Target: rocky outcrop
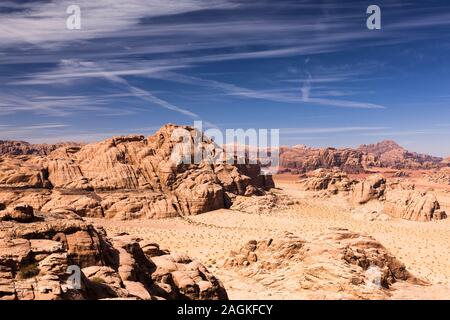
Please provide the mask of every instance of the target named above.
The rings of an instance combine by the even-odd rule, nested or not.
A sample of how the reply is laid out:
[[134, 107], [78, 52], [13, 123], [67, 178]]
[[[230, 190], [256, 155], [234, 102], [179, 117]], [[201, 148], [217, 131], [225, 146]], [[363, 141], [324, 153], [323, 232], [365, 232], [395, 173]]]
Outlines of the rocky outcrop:
[[351, 200], [354, 205], [359, 205], [364, 204], [372, 200], [378, 200], [383, 198], [385, 193], [386, 187], [386, 180], [383, 176], [379, 174], [375, 174], [368, 177], [364, 180], [354, 185], [352, 192], [352, 200]]
[[404, 219], [418, 221], [429, 221], [446, 219], [447, 216], [444, 210], [441, 210], [440, 205], [435, 195], [429, 192], [413, 190], [398, 190], [389, 190], [386, 194], [386, 200], [384, 206], [384, 212], [391, 216]]
[[34, 220], [34, 209], [30, 206], [25, 204], [23, 205], [17, 205], [6, 210], [0, 211], [0, 221], [7, 221], [12, 220], [25, 223], [26, 222], [30, 222]]
[[394, 172], [392, 176], [395, 178], [403, 178], [408, 177], [411, 175], [407, 172], [399, 170], [399, 171]]
[[31, 157], [27, 156], [22, 156], [18, 157], [8, 157], [0, 158], [0, 187], [27, 188], [45, 188], [51, 186], [46, 178], [47, 174], [46, 173], [45, 168], [36, 164], [31, 161]]
[[424, 169], [437, 168], [446, 165], [441, 158], [423, 154], [408, 151], [392, 141], [383, 141], [379, 143], [368, 145], [363, 145], [356, 149], [348, 148], [341, 149], [333, 148], [313, 148], [301, 145], [292, 147], [280, 147], [280, 168], [281, 172], [289, 172], [297, 174], [322, 168], [325, 169], [331, 169], [336, 167], [347, 173], [361, 173], [372, 167], [383, 167], [399, 169]]
[[290, 148], [284, 147], [280, 148], [280, 164], [281, 170], [298, 173], [302, 173], [319, 169], [329, 169], [338, 168], [343, 171], [350, 173], [355, 173], [364, 172], [364, 168], [363, 164], [369, 162], [370, 164], [373, 159], [368, 159], [363, 152], [347, 148], [348, 149], [337, 149], [333, 148], [317, 149], [304, 146], [297, 146]]
[[232, 200], [231, 210], [235, 210], [252, 214], [269, 214], [274, 212], [278, 212], [292, 207], [296, 202], [291, 199], [287, 196], [280, 194], [270, 193], [260, 196], [253, 196], [249, 197], [239, 196], [235, 196]]
[[371, 221], [376, 220], [387, 220], [386, 215], [397, 218], [416, 221], [425, 221], [440, 220], [448, 218], [445, 211], [441, 210], [440, 205], [435, 195], [427, 191], [421, 191], [415, 190], [415, 185], [396, 179], [388, 181], [381, 175], [377, 174], [368, 177], [354, 186], [351, 199], [352, 204], [355, 208], [353, 212], [356, 218], [366, 218]]
[[327, 191], [333, 194], [336, 194], [340, 192], [346, 192], [350, 191], [352, 186], [354, 182], [349, 178], [347, 174], [337, 169], [328, 170], [326, 169], [319, 169], [314, 171], [307, 174], [306, 178], [300, 181], [300, 183], [306, 191]]
[[431, 182], [437, 183], [440, 184], [450, 185], [450, 168], [442, 168], [441, 170], [435, 171], [429, 174], [428, 176], [428, 180]]
[[402, 263], [374, 239], [368, 236], [351, 232], [345, 229], [333, 229], [328, 233], [317, 237], [311, 241], [305, 241], [293, 235], [289, 234], [266, 240], [254, 240], [231, 252], [229, 257], [225, 262], [224, 267], [233, 270], [243, 276], [251, 278], [272, 290], [288, 290], [307, 299], [384, 299], [390, 297], [390, 287], [397, 282], [412, 283], [422, 282], [410, 274]]
[[[229, 204], [225, 193], [249, 196], [263, 193], [274, 186], [272, 177], [262, 175], [260, 164], [229, 164], [225, 160], [212, 163], [204, 159], [196, 163], [184, 163], [174, 156], [179, 154], [180, 139], [176, 133], [179, 129], [186, 133], [191, 144], [199, 139], [200, 133], [189, 127], [166, 125], [154, 135], [147, 138], [137, 135], [113, 138], [97, 143], [80, 146], [64, 146], [45, 156], [5, 156], [0, 161], [0, 201], [7, 205], [13, 205], [20, 202], [26, 203], [32, 197], [34, 209], [46, 212], [56, 209], [70, 210], [82, 216], [95, 217], [107, 217], [124, 219], [135, 218], [162, 218], [183, 215], [193, 215], [223, 208]], [[213, 142], [201, 136], [199, 145], [204, 149], [216, 147]]]
[[23, 141], [16, 141], [0, 140], [0, 155], [47, 155], [53, 151], [61, 147], [66, 146], [77, 146], [81, 144], [76, 143], [68, 142], [53, 144], [31, 144], [27, 142]]
[[410, 152], [393, 141], [387, 140], [375, 144], [367, 145], [363, 145], [358, 148], [358, 150], [363, 152], [376, 158], [380, 167], [385, 167], [401, 169], [425, 169], [434, 168], [440, 165], [443, 159], [442, 158], [414, 152]]
[[28, 220], [26, 224], [21, 217], [10, 217], [5, 221], [0, 222], [0, 293], [0, 300], [58, 300], [87, 299], [187, 299], [192, 300], [227, 299], [226, 291], [220, 282], [202, 265], [183, 254], [177, 254], [162, 250], [154, 243], [137, 239], [125, 234], [119, 234], [108, 237], [103, 229], [94, 227], [84, 221], [78, 216], [69, 212], [56, 212], [43, 215], [37, 215], [33, 221]]

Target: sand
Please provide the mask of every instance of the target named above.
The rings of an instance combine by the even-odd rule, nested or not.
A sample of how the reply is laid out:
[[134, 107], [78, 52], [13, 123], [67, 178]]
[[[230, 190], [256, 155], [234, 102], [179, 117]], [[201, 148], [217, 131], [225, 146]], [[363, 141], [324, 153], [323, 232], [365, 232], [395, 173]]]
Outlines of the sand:
[[[224, 209], [195, 216], [188, 219], [178, 218], [159, 220], [124, 221], [97, 219], [88, 219], [93, 223], [101, 225], [110, 233], [117, 232], [127, 232], [133, 235], [159, 243], [162, 248], [177, 252], [185, 252], [207, 266], [224, 284], [231, 299], [299, 299], [303, 296], [287, 291], [274, 291], [250, 279], [242, 277], [221, 267], [231, 249], [239, 247], [248, 240], [265, 238], [289, 231], [307, 240], [327, 231], [331, 227], [347, 228], [352, 231], [367, 233], [379, 241], [401, 261], [405, 264], [408, 270], [416, 276], [433, 284], [450, 286], [450, 219], [432, 222], [418, 222], [395, 219], [387, 221], [364, 221], [354, 217], [345, 199], [338, 196], [326, 200], [320, 199], [312, 199], [310, 194], [301, 190], [295, 182], [296, 176], [275, 176], [277, 192], [288, 195], [299, 202], [288, 209], [269, 214], [252, 214]], [[446, 211], [450, 213], [450, 195], [444, 188], [437, 193], [438, 198]]]

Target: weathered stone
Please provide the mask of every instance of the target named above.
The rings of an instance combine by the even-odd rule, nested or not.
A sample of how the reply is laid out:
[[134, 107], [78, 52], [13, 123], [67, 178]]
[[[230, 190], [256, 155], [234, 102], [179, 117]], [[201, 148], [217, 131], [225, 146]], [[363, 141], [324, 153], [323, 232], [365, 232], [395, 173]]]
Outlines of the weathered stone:
[[384, 212], [391, 216], [404, 219], [418, 221], [429, 221], [446, 219], [447, 215], [444, 210], [441, 210], [440, 205], [435, 195], [429, 192], [424, 192], [412, 190], [389, 190], [386, 194], [386, 201], [384, 205]]
[[[123, 234], [108, 238], [103, 229], [96, 230], [74, 214], [50, 213], [31, 223], [24, 224], [13, 221], [0, 221], [0, 231], [4, 236], [0, 242], [0, 300], [14, 300], [107, 299], [111, 298], [130, 299], [227, 299], [227, 294], [223, 286], [204, 266], [182, 253], [171, 254], [150, 241], [142, 242], [145, 252], [142, 250], [139, 239]], [[74, 288], [69, 281], [69, 267], [81, 267], [80, 288]]]
[[379, 174], [375, 174], [368, 177], [354, 186], [352, 192], [352, 200], [353, 204], [364, 204], [372, 200], [376, 200], [381, 199], [384, 195], [386, 187], [386, 180], [383, 176]]

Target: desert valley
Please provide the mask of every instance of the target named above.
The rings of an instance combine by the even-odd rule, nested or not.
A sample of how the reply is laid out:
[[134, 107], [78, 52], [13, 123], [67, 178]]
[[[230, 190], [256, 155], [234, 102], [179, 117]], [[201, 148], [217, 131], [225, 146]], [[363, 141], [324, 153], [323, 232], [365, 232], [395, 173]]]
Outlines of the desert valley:
[[[150, 137], [136, 135], [116, 137], [92, 144], [67, 143], [35, 145], [19, 141], [0, 141], [0, 300], [68, 299], [202, 299], [448, 299], [450, 295], [450, 189], [450, 160], [407, 151], [393, 141], [386, 141], [353, 149], [312, 148], [301, 145], [280, 148], [280, 171], [274, 176], [262, 176], [260, 164], [176, 164], [170, 159], [175, 143], [172, 134], [177, 125], [166, 125]], [[81, 267], [81, 287], [75, 289], [69, 285], [67, 269], [73, 265]], [[206, 149], [213, 142], [205, 137], [202, 143]], [[194, 128], [183, 127], [195, 136]]]

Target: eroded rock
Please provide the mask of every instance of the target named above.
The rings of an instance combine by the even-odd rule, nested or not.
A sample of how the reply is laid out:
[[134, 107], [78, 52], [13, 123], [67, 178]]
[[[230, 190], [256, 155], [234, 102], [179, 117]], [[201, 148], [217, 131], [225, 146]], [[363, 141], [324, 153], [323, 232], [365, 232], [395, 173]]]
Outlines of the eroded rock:
[[368, 176], [365, 180], [361, 181], [354, 186], [352, 192], [352, 203], [356, 205], [364, 204], [372, 200], [378, 200], [383, 198], [385, 193], [386, 187], [386, 180], [383, 176], [379, 174]]
[[[48, 213], [29, 223], [22, 223], [12, 220], [0, 222], [0, 296], [0, 300], [34, 300], [38, 299], [53, 300], [130, 298], [147, 300], [154, 299], [188, 299], [193, 300], [216, 299], [227, 299], [227, 294], [222, 284], [202, 265], [183, 254], [172, 254], [165, 250], [161, 250], [158, 245], [123, 234], [108, 237], [104, 230], [95, 228], [73, 213], [61, 212], [59, 213]], [[69, 278], [73, 266], [80, 269], [79, 287], [74, 287]]]
[[[199, 134], [194, 128], [172, 125], [165, 125], [154, 135], [147, 138], [139, 135], [116, 137], [99, 142], [82, 146], [63, 146], [47, 154], [20, 156], [4, 156], [0, 161], [0, 186], [4, 188], [0, 192], [0, 202], [8, 206], [22, 202], [32, 205], [38, 210], [45, 212], [57, 210], [68, 210], [84, 217], [103, 217], [123, 219], [152, 218], [162, 218], [193, 215], [224, 208], [228, 205], [225, 193], [243, 196], [262, 195], [264, 191], [274, 186], [272, 177], [262, 175], [260, 164], [229, 164], [224, 160], [210, 164], [206, 158], [195, 164], [184, 164], [176, 156], [179, 152], [179, 138], [175, 134], [179, 129], [188, 134], [193, 145]], [[204, 137], [200, 139], [202, 148], [207, 149], [216, 145], [210, 140]]]
[[340, 192], [347, 192], [351, 190], [351, 188], [354, 183], [348, 176], [346, 173], [336, 169], [326, 170], [328, 169], [319, 169], [309, 173], [303, 180], [299, 181], [306, 191], [326, 191], [332, 194], [336, 194]]
[[307, 299], [387, 299], [391, 294], [390, 287], [397, 282], [406, 282], [412, 284], [425, 284], [408, 272], [403, 264], [384, 248], [379, 242], [368, 236], [352, 232], [345, 229], [331, 229], [329, 233], [317, 237], [311, 241], [305, 241], [291, 234], [286, 234], [275, 238], [263, 240], [255, 240], [248, 242], [242, 247], [232, 252], [225, 262], [224, 267], [235, 271], [243, 276], [251, 278], [272, 290], [288, 290]]
[[429, 192], [413, 190], [389, 190], [386, 194], [386, 200], [384, 206], [384, 212], [394, 217], [410, 220], [419, 221], [429, 221], [446, 219], [447, 215], [444, 210], [441, 210], [440, 205], [435, 195]]

